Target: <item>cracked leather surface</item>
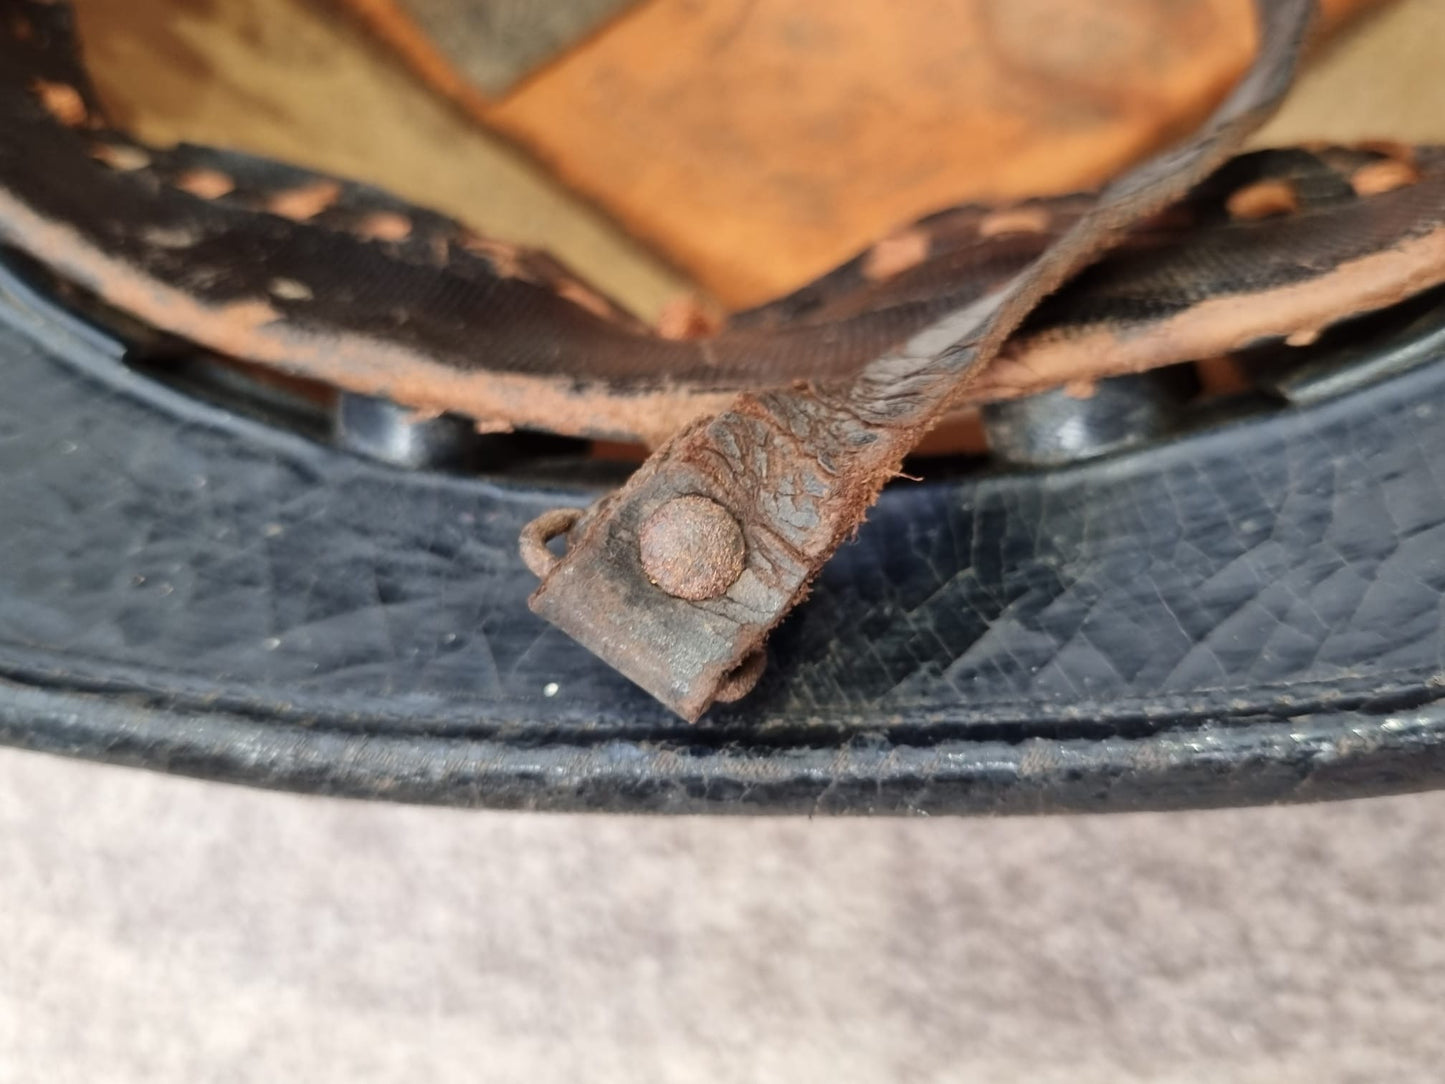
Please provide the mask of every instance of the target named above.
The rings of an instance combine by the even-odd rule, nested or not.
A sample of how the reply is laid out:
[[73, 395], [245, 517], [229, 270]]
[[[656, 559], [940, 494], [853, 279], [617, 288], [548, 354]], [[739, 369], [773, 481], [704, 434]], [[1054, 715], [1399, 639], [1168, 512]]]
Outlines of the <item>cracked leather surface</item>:
[[517, 529], [544, 508], [593, 496], [391, 470], [263, 427], [151, 383], [88, 342], [14, 307], [0, 330], [0, 678], [28, 686], [137, 694], [178, 714], [224, 711], [235, 717], [386, 737], [484, 739], [533, 746], [606, 743], [638, 758], [694, 748], [802, 748], [825, 757], [863, 740], [883, 764], [898, 748], [1033, 738], [1116, 739], [1283, 719], [1296, 729], [1313, 713], [1419, 707], [1433, 699], [1442, 664], [1441, 598], [1445, 587], [1444, 368], [1434, 364], [1323, 405], [1250, 419], [1110, 460], [1044, 474], [1001, 474], [893, 487], [773, 642], [772, 662], [755, 695], [690, 727], [525, 609], [530, 581], [514, 548]]

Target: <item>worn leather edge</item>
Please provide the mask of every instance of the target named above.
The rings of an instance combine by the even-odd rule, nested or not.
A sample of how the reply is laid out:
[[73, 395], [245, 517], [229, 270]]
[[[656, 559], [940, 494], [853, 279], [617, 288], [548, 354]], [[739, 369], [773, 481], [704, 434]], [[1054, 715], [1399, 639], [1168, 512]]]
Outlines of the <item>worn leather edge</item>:
[[879, 742], [760, 755], [743, 750], [652, 748], [624, 742], [583, 748], [555, 742], [542, 747], [424, 736], [394, 737], [258, 722], [222, 712], [200, 713], [0, 681], [0, 742], [27, 749], [220, 781], [333, 796], [472, 807], [558, 811], [741, 814], [1008, 814], [1062, 812], [1122, 812], [1354, 798], [1425, 790], [1445, 783], [1445, 706], [1438, 704], [1396, 713], [1338, 712], [1288, 722], [1233, 719], [1229, 728], [1095, 741], [953, 741], [925, 748]]
[[[929, 268], [906, 269], [896, 282], [868, 283], [868, 275], [916, 247], [917, 235], [968, 222], [989, 231], [1042, 214], [1064, 230], [1082, 205], [1079, 197], [1027, 202], [995, 216], [985, 208], [964, 208], [907, 228], [812, 287], [739, 319], [721, 336], [693, 341], [661, 340], [628, 321], [616, 306], [542, 255], [477, 237], [444, 219], [359, 185], [256, 159], [193, 147], [145, 148], [108, 128], [69, 46], [64, 5], [7, 0], [0, 4], [0, 49], [15, 49], [24, 76], [8, 93], [32, 95], [38, 78], [68, 127], [26, 103], [6, 101], [12, 139], [45, 139], [7, 169], [39, 170], [34, 199], [69, 191], [82, 208], [126, 208], [90, 223], [88, 234], [0, 190], [0, 233], [123, 310], [220, 352], [427, 409], [470, 413], [485, 428], [523, 427], [657, 444], [691, 420], [717, 412], [738, 389], [847, 372], [937, 311], [941, 298], [920, 298], [912, 286]], [[1086, 342], [1076, 351], [1051, 335], [1047, 363], [1027, 359], [961, 393], [961, 401], [1037, 390], [1030, 368], [1054, 377], [1062, 364], [1078, 377], [1114, 372]], [[819, 291], [871, 297], [877, 312], [855, 311], [822, 328], [789, 319], [802, 297]], [[1137, 324], [1114, 327], [1132, 346], [1130, 368], [1200, 354], [1167, 329], [1152, 339]], [[306, 252], [330, 253], [322, 263], [356, 268], [369, 293], [365, 306], [330, 299], [350, 286], [327, 277]], [[255, 246], [271, 253], [270, 267], [212, 265], [199, 252], [208, 244], [220, 254]], [[51, 37], [50, 51], [38, 57], [4, 36], [18, 15]], [[408, 298], [407, 319], [396, 325], [377, 288]], [[1287, 335], [1317, 316], [1309, 306], [1297, 319], [1277, 312]], [[1013, 245], [1025, 259], [1029, 238], [1014, 234]], [[466, 313], [487, 312], [487, 320], [468, 324]], [[956, 260], [958, 247], [937, 255]], [[1445, 183], [1432, 173], [1422, 183]]]

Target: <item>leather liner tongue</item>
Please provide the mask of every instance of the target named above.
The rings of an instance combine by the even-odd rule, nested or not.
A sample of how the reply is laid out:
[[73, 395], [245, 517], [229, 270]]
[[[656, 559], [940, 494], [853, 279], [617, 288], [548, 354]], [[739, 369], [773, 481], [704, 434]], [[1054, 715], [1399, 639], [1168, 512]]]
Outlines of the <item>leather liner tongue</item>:
[[[1130, 225], [1174, 202], [1224, 160], [1282, 99], [1292, 79], [1314, 8], [1312, 0], [1255, 0], [1261, 47], [1249, 72], [1193, 139], [1126, 174], [1101, 191], [1094, 206], [1061, 238], [998, 290], [952, 312], [863, 367], [852, 383], [739, 396], [726, 411], [687, 427], [660, 448], [620, 491], [603, 499], [570, 531], [567, 553], [551, 567], [529, 606], [685, 718], [695, 720], [722, 694], [735, 699], [760, 672], [759, 654], [770, 631], [805, 595], [809, 584], [839, 545], [854, 533], [886, 481], [896, 475], [904, 457], [1040, 300], [1119, 241]], [[742, 557], [729, 542], [741, 538]]]

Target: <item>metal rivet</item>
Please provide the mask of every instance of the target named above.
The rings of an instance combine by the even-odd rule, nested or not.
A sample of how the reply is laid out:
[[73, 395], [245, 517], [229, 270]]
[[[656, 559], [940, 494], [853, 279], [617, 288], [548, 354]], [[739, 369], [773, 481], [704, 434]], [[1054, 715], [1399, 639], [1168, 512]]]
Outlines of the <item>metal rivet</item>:
[[654, 511], [641, 528], [639, 542], [642, 567], [651, 582], [672, 596], [692, 601], [703, 601], [721, 596], [741, 575], [746, 563], [746, 544], [742, 530], [737, 521], [722, 505], [702, 495], [688, 495], [670, 500]]

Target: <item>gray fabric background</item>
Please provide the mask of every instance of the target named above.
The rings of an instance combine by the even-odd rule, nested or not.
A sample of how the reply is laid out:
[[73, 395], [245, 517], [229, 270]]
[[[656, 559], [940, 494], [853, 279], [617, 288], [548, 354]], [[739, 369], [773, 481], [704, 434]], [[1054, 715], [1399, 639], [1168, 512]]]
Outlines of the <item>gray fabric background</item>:
[[251, 791], [4, 750], [0, 763], [0, 1082], [43, 1082], [860, 1081], [1229, 1082], [1440, 1081], [1445, 1058], [1444, 793], [1346, 804], [1163, 815], [967, 821], [678, 820], [473, 813], [346, 802]]

